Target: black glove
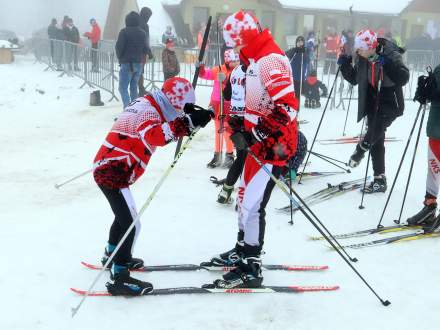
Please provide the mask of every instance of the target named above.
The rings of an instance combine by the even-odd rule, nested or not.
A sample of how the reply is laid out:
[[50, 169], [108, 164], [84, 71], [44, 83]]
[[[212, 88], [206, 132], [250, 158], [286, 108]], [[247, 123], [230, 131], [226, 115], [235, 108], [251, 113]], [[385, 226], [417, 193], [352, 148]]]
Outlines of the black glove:
[[190, 125], [192, 124], [193, 127], [197, 127], [199, 126], [204, 127], [208, 124], [210, 120], [214, 118], [214, 112], [211, 110], [199, 109], [187, 114], [190, 120]]
[[341, 54], [338, 59], [337, 64], [338, 66], [350, 64], [352, 63], [352, 56], [347, 55], [345, 54]]
[[234, 145], [237, 150], [246, 150], [252, 143], [252, 134], [248, 132], [236, 132], [230, 136], [230, 138]]
[[232, 130], [232, 131], [236, 132], [241, 131], [244, 127], [244, 118], [241, 116], [237, 116], [233, 115], [235, 116], [231, 116], [228, 122], [229, 125]]
[[418, 78], [418, 83], [414, 98], [413, 100], [418, 102], [423, 105], [424, 105], [432, 100], [432, 97], [433, 93], [437, 87], [435, 78], [432, 72], [433, 71], [429, 71], [427, 76], [423, 75]]

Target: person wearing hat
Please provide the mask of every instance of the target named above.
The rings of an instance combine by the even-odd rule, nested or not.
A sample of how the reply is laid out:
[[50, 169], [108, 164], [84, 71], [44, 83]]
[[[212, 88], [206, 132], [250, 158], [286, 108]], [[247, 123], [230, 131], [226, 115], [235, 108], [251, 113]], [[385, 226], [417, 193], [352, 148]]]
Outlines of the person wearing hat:
[[98, 55], [97, 50], [99, 47], [99, 42], [101, 39], [101, 30], [96, 20], [97, 19], [92, 18], [91, 20], [90, 18], [90, 25], [92, 26], [92, 30], [89, 32], [84, 33], [84, 36], [88, 38], [90, 40], [92, 47], [91, 55], [92, 67], [92, 72], [99, 72]]
[[[296, 117], [299, 103], [295, 96], [291, 68], [288, 58], [275, 42], [269, 30], [262, 30], [258, 21], [253, 14], [240, 10], [227, 18], [224, 23], [223, 34], [226, 44], [239, 52], [241, 60], [246, 67], [244, 129], [230, 136], [237, 150], [252, 150], [246, 157], [237, 198], [238, 212], [238, 231], [236, 243], [233, 249], [213, 257], [208, 265], [236, 267], [208, 287], [226, 288], [261, 287], [263, 282], [261, 254], [265, 239], [266, 213], [265, 209], [275, 184], [265, 170], [270, 171], [278, 179], [283, 168], [296, 152], [298, 134]], [[257, 157], [264, 165], [264, 170], [253, 157]]]
[[[130, 188], [144, 173], [150, 160], [157, 148], [175, 141], [184, 136], [188, 136], [198, 127], [205, 127], [213, 116], [212, 111], [195, 106], [195, 95], [194, 90], [190, 82], [183, 78], [176, 77], [166, 80], [161, 88], [136, 99], [118, 117], [97, 153], [94, 160], [93, 171], [94, 180], [108, 201], [115, 217], [110, 229], [108, 242], [101, 261], [104, 266], [123, 236], [136, 218], [137, 214], [135, 203]], [[113, 295], [130, 295], [134, 296], [147, 294], [154, 289], [151, 283], [138, 280], [130, 276], [130, 270], [140, 269], [143, 265], [143, 260], [132, 256], [132, 252], [135, 242], [140, 230], [140, 222], [137, 223], [115, 255], [111, 263], [111, 281], [106, 284], [108, 292]]]
[[290, 49], [286, 52], [286, 56], [288, 57], [291, 65], [294, 83], [295, 94], [299, 101], [301, 96], [304, 82], [308, 76], [309, 65], [310, 61], [310, 57], [309, 50], [305, 46], [305, 40], [303, 36], [298, 36], [296, 40], [295, 47]]
[[173, 77], [177, 76], [180, 72], [180, 66], [176, 55], [174, 41], [172, 38], [168, 38], [170, 39], [165, 40], [165, 47], [162, 52], [162, 63], [163, 67], [164, 81], [165, 81], [170, 78]]
[[402, 87], [409, 81], [409, 71], [403, 62], [402, 57], [404, 50], [388, 40], [378, 37], [374, 31], [367, 29], [358, 32], [355, 37], [354, 47], [355, 55], [354, 64], [351, 54], [342, 54], [337, 61], [343, 77], [353, 85], [358, 85], [358, 123], [366, 116], [368, 131], [356, 147], [355, 151], [349, 159], [349, 167], [358, 167], [366, 152], [370, 150], [374, 174], [374, 180], [362, 190], [366, 193], [386, 192], [387, 184], [385, 173], [385, 149], [384, 142], [386, 130], [396, 118], [402, 115], [405, 107]]

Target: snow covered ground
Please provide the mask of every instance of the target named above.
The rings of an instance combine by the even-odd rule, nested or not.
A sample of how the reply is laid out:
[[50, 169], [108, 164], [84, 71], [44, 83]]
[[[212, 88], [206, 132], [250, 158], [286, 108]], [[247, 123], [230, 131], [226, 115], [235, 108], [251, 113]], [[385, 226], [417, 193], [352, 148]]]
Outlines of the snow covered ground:
[[[0, 259], [2, 265], [0, 279], [0, 329], [124, 329], [135, 328], [158, 329], [392, 329], [435, 329], [439, 323], [438, 302], [440, 267], [438, 260], [440, 240], [429, 239], [348, 252], [360, 259], [356, 266], [382, 297], [391, 301], [391, 306], [383, 307], [341, 259], [322, 242], [309, 241], [307, 236], [318, 234], [305, 218], [297, 213], [294, 227], [287, 225], [289, 217], [274, 210], [288, 201], [277, 188], [267, 208], [266, 263], [301, 264], [326, 264], [331, 268], [324, 272], [293, 273], [274, 271], [265, 273], [265, 283], [269, 285], [299, 285], [340, 284], [340, 291], [325, 293], [258, 295], [231, 295], [144, 297], [135, 299], [117, 298], [89, 298], [75, 318], [71, 318], [70, 309], [81, 299], [69, 291], [70, 287], [87, 288], [97, 273], [83, 268], [79, 261], [98, 262], [102, 254], [112, 216], [109, 206], [89, 175], [56, 190], [54, 185], [89, 169], [96, 152], [121, 107], [117, 101], [95, 109], [88, 106], [89, 89], [77, 89], [82, 83], [75, 78], [58, 78], [55, 72], [43, 72], [44, 66], [33, 62], [31, 58], [17, 56], [15, 64], [0, 66], [0, 143], [4, 158], [0, 165], [1, 203]], [[212, 158], [213, 126], [202, 130], [169, 177], [142, 218], [143, 229], [134, 254], [143, 258], [147, 264], [198, 263], [233, 246], [236, 232], [236, 215], [232, 208], [220, 206], [215, 202], [218, 191], [209, 181], [209, 175], [224, 177], [226, 170], [208, 170], [205, 165]], [[353, 192], [313, 207], [314, 211], [334, 233], [367, 228], [376, 226], [387, 195], [366, 196], [366, 210], [358, 210], [361, 194]], [[139, 209], [171, 161], [175, 144], [157, 151], [146, 173], [132, 188]], [[417, 109], [417, 104], [408, 103], [404, 116], [396, 120], [388, 134], [405, 140], [387, 145], [387, 172], [390, 185]], [[426, 168], [426, 138], [423, 131], [403, 219], [419, 210], [424, 195]], [[142, 279], [151, 281], [157, 288], [179, 286], [198, 286], [216, 279], [216, 274], [205, 272], [139, 274]], [[304, 196], [325, 187], [327, 182], [335, 183], [363, 177], [365, 168], [365, 162], [351, 174], [309, 181], [297, 189]], [[341, 136], [345, 111], [333, 110], [327, 113], [319, 138], [334, 138]], [[398, 216], [412, 148], [384, 223], [388, 225]], [[317, 144], [315, 150], [345, 161], [353, 151], [354, 145], [325, 146]], [[321, 114], [319, 110], [304, 110], [300, 117], [311, 122], [301, 128], [311, 142]], [[310, 170], [334, 170], [331, 166], [313, 157]], [[198, 88], [197, 93], [201, 105], [207, 105], [210, 89]], [[353, 107], [349, 120], [348, 135], [358, 134]], [[103, 290], [106, 278], [102, 278], [95, 288]], [[104, 102], [110, 97], [103, 92]]]

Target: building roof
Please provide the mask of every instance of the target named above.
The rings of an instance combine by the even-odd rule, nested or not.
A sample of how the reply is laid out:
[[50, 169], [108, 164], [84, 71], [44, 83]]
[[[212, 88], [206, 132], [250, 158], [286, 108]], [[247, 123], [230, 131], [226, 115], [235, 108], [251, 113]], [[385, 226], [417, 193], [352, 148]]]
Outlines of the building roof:
[[372, 13], [393, 14], [399, 14], [407, 7], [411, 0], [394, 0], [384, 3], [384, 0], [341, 0], [333, 1], [311, 0], [303, 1], [305, 0], [278, 0], [281, 5], [286, 8], [297, 9], [313, 9], [341, 11], [348, 11], [351, 6], [354, 12]]
[[434, 13], [440, 13], [440, 8], [438, 0], [414, 0], [406, 7], [404, 11], [408, 12], [409, 11], [415, 12]]

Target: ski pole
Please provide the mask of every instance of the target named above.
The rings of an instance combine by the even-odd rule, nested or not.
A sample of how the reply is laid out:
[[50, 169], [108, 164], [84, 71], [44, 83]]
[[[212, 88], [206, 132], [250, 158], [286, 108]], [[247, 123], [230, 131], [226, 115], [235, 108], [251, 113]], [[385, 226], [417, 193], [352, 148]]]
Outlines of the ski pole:
[[342, 251], [351, 262], [357, 262], [358, 260], [357, 258], [353, 258], [348, 254], [344, 248], [339, 242], [331, 233], [328, 229], [320, 220], [316, 215], [309, 207], [306, 203], [296, 192], [291, 185], [290, 189], [297, 199], [296, 201], [287, 189], [285, 184], [274, 176], [267, 168], [256, 156], [253, 152], [250, 151], [252, 156], [257, 162], [259, 166], [263, 168], [266, 173], [268, 173], [271, 178], [278, 187], [287, 195], [291, 202], [291, 204], [296, 204], [296, 208], [302, 212], [306, 217], [311, 217], [304, 211], [304, 207], [306, 208], [319, 224], [326, 232], [326, 236], [330, 236], [331, 238], [338, 247], [338, 250]]
[[[291, 198], [293, 198], [292, 195], [293, 194], [292, 189], [292, 185], [291, 164], [289, 159], [289, 167], [288, 165], [289, 171], [289, 194]], [[293, 219], [293, 203], [291, 199], [290, 201], [290, 220], [289, 224], [292, 225], [294, 224]]]
[[[374, 136], [379, 108], [380, 94], [382, 86], [383, 74], [383, 68], [379, 66], [379, 78], [377, 91], [376, 96], [375, 112], [373, 118], [372, 125], [367, 129], [370, 130], [371, 128], [372, 133], [370, 139], [374, 141], [375, 136]], [[365, 194], [366, 183], [368, 174], [369, 165], [371, 157], [371, 152], [372, 144], [370, 143], [365, 173], [363, 189], [362, 190], [361, 204], [359, 205], [359, 209], [365, 209], [365, 206], [363, 205]], [[363, 143], [360, 140], [359, 143]]]
[[301, 183], [303, 174], [304, 173], [312, 151], [318, 134], [323, 121], [323, 119], [327, 110], [329, 103], [330, 100], [335, 87], [338, 76], [340, 71], [340, 67], [338, 67], [335, 78], [333, 84], [327, 99], [326, 105], [323, 111], [316, 131], [314, 137], [310, 150], [308, 154], [301, 174], [298, 183], [299, 184]]
[[109, 257], [107, 261], [95, 278], [83, 297], [76, 307], [72, 308], [72, 318], [76, 315], [82, 305], [100, 278], [112, 261], [115, 255], [119, 250], [122, 245], [132, 230], [139, 221], [141, 217], [150, 204], [153, 199], [164, 182], [174, 168], [180, 158], [189, 145], [196, 133], [198, 132], [199, 128], [196, 128], [187, 139], [169, 167], [166, 170], [141, 208], [139, 212], [125, 233], [119, 241], [114, 250]]
[[343, 136], [347, 135], [346, 134], [345, 131], [346, 133], [346, 127], [349, 114], [351, 103], [353, 91], [353, 85], [350, 85], [350, 94], [348, 106], [345, 120], [343, 131]]
[[[203, 60], [205, 52], [211, 26], [212, 18], [212, 16], [209, 16], [205, 30], [203, 39], [198, 58], [198, 63], [201, 63]], [[197, 66], [194, 75], [192, 83], [193, 88], [195, 89], [197, 84], [198, 78], [199, 76], [200, 66]], [[183, 141], [183, 137], [182, 137], [178, 140], [177, 144], [174, 157], [176, 158], [180, 150]]]
[[422, 129], [425, 115], [426, 111], [426, 104], [423, 108], [422, 114], [419, 127], [418, 133], [415, 144], [414, 151], [411, 163], [410, 170], [408, 174], [408, 177], [403, 198], [400, 212], [399, 217], [398, 219], [394, 221], [396, 224], [400, 224], [401, 218], [403, 211], [406, 199], [410, 181], [414, 165], [416, 155], [419, 142]]
[[221, 68], [221, 58], [220, 39], [219, 24], [219, 20], [217, 20], [217, 38], [218, 50], [219, 72], [218, 76], [220, 88], [220, 114], [219, 112], [220, 127], [218, 132], [215, 133], [219, 135], [220, 160], [219, 158], [220, 164], [224, 163], [223, 162], [224, 156], [223, 152], [224, 136], [223, 132], [224, 130], [224, 109], [223, 86], [224, 80], [223, 78]]
[[343, 170], [347, 173], [351, 173], [352, 172], [348, 169], [346, 169], [339, 165], [326, 158], [325, 156], [319, 154], [315, 154], [313, 151], [312, 154], [324, 161], [325, 161], [333, 165], [338, 168]]
[[[309, 221], [335, 250], [340, 256], [349, 266], [363, 282], [384, 306], [388, 306], [392, 303], [388, 300], [383, 300], [376, 292], [366, 280], [342, 253], [337, 247], [334, 242], [330, 239], [312, 218], [304, 210], [300, 205], [299, 209]], [[248, 151], [251, 156], [257, 163], [270, 177], [274, 182], [285, 194], [289, 199], [291, 198], [288, 190], [283, 183], [274, 176], [271, 172], [257, 157], [248, 147]], [[299, 195], [298, 195], [294, 189], [293, 192], [294, 194], [305, 207], [306, 205]]]
[[63, 186], [77, 179], [82, 177], [91, 172], [92, 172], [92, 169], [90, 169], [72, 178], [61, 183], [56, 184], [53, 186], [57, 189], [58, 189]]
[[395, 187], [398, 177], [400, 173], [403, 162], [406, 156], [407, 151], [414, 132], [421, 110], [423, 105], [421, 104], [417, 112], [414, 122], [407, 140], [407, 142], [403, 153], [399, 164], [398, 169], [394, 178], [391, 189], [389, 193], [383, 210], [378, 224], [376, 228], [381, 228], [384, 226], [380, 223], [382, 223], [384, 215], [388, 206], [390, 199]]

